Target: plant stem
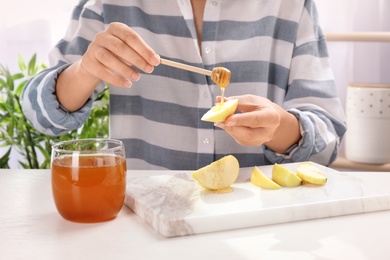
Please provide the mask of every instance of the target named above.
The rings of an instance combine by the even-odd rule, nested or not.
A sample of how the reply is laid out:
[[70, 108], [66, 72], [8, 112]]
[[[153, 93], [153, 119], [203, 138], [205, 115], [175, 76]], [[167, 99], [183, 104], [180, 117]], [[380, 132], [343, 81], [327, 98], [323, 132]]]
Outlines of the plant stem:
[[[35, 169], [39, 168], [38, 159], [37, 161], [37, 156], [36, 152], [34, 148], [34, 143], [32, 138], [30, 129], [28, 126], [27, 120], [23, 112], [21, 116], [23, 121], [26, 126], [26, 135], [28, 142], [25, 147], [24, 149], [25, 149], [28, 162], [31, 169]], [[22, 107], [20, 103], [19, 97], [15, 96], [16, 101], [20, 111], [22, 111]], [[31, 158], [30, 153], [28, 149], [28, 146], [30, 146], [32, 155], [33, 155]]]

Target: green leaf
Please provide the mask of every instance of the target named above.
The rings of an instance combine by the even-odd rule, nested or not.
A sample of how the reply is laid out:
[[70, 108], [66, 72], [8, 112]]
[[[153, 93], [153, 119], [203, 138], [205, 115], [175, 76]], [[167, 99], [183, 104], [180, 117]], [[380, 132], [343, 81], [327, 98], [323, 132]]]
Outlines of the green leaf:
[[28, 66], [28, 75], [30, 76], [34, 76], [36, 73], [36, 54], [34, 54], [30, 60]]
[[19, 160], [18, 162], [22, 167], [22, 168], [26, 169], [30, 169], [31, 167], [30, 168], [29, 164]]
[[39, 150], [43, 156], [47, 161], [47, 159], [50, 160], [51, 158], [51, 148], [50, 151], [45, 147], [44, 147], [41, 145], [36, 145], [36, 146]]
[[12, 148], [11, 146], [6, 153], [0, 158], [0, 168], [6, 168], [8, 169], [9, 167], [8, 163], [9, 161]]
[[12, 91], [14, 88], [14, 81], [11, 74], [10, 73], [8, 69], [6, 69], [4, 70], [4, 74], [6, 81], [6, 87], [7, 91]]
[[14, 137], [14, 120], [11, 120], [8, 125], [7, 128], [8, 135], [12, 137], [13, 135]]
[[24, 74], [22, 73], [18, 73], [13, 75], [12, 76], [12, 77], [14, 81], [24, 78]]
[[[3, 103], [2, 101], [0, 104], [0, 111], [4, 111], [6, 108], [7, 104]], [[2, 119], [1, 117], [0, 120]]]
[[0, 79], [0, 84], [1, 88], [0, 89], [1, 89], [7, 85], [5, 80], [1, 78]]
[[25, 71], [26, 69], [26, 65], [21, 55], [19, 53], [18, 58], [18, 64], [21, 71]]
[[29, 80], [23, 80], [17, 87], [15, 91], [15, 94], [19, 97], [20, 97], [26, 84], [28, 81]]

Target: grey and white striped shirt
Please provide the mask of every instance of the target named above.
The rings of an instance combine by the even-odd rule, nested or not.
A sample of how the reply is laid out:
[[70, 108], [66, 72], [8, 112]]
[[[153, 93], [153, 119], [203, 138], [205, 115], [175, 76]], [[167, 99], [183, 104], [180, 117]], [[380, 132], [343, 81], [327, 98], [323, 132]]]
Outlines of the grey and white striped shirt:
[[52, 66], [28, 82], [23, 93], [23, 109], [28, 118], [38, 130], [51, 135], [57, 135], [80, 127], [88, 116], [93, 100], [89, 100], [79, 111], [68, 113], [58, 102], [55, 95], [56, 78], [68, 65], [81, 57], [96, 34], [104, 29], [112, 22], [122, 22], [134, 29], [161, 57], [207, 69], [217, 66], [227, 67], [232, 73], [231, 83], [226, 90], [226, 96], [252, 94], [267, 97], [298, 117], [301, 125], [302, 140], [285, 155], [275, 153], [265, 146], [245, 147], [238, 144], [224, 131], [215, 127], [212, 123], [200, 121], [201, 116], [213, 105], [220, 90], [208, 77], [162, 65], [156, 67], [152, 74], [145, 74], [129, 89], [110, 87], [110, 137], [123, 140], [126, 148], [128, 169], [162, 169], [195, 170], [228, 154], [236, 155], [241, 167], [311, 160], [328, 166], [336, 157], [340, 140], [346, 129], [343, 108], [337, 95], [323, 34], [319, 27], [315, 5], [312, 0], [208, 0], [205, 7], [201, 52], [198, 46], [190, 0], [96, 0], [92, 1], [81, 0], [74, 10], [67, 33], [51, 52], [50, 61]]

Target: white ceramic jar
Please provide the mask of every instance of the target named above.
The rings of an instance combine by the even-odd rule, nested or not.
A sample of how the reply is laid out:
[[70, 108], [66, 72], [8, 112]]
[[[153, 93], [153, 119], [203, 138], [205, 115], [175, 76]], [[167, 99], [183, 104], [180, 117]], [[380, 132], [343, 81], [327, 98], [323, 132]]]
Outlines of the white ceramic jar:
[[347, 94], [346, 112], [348, 129], [346, 133], [345, 150], [347, 159], [357, 162], [377, 164], [390, 163], [390, 85], [370, 84], [351, 84], [348, 85]]

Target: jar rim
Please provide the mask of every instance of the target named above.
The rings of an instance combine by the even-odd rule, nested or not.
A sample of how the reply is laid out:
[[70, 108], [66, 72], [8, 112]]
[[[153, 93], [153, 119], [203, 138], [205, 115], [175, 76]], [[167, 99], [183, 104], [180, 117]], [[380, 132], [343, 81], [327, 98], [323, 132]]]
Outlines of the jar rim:
[[[94, 143], [92, 142], [99, 143], [104, 143], [102, 142], [109, 143], [117, 145], [113, 147], [108, 147], [103, 150], [116, 150], [119, 148], [123, 147], [123, 143], [122, 141], [117, 139], [103, 138], [86, 138], [84, 139], [75, 139], [57, 142], [52, 145], [52, 149], [53, 151], [70, 152], [78, 151], [81, 149], [70, 149], [66, 147], [70, 147], [71, 143], [85, 143], [83, 144], [90, 143]], [[93, 149], [83, 149], [83, 151], [96, 151]]]

